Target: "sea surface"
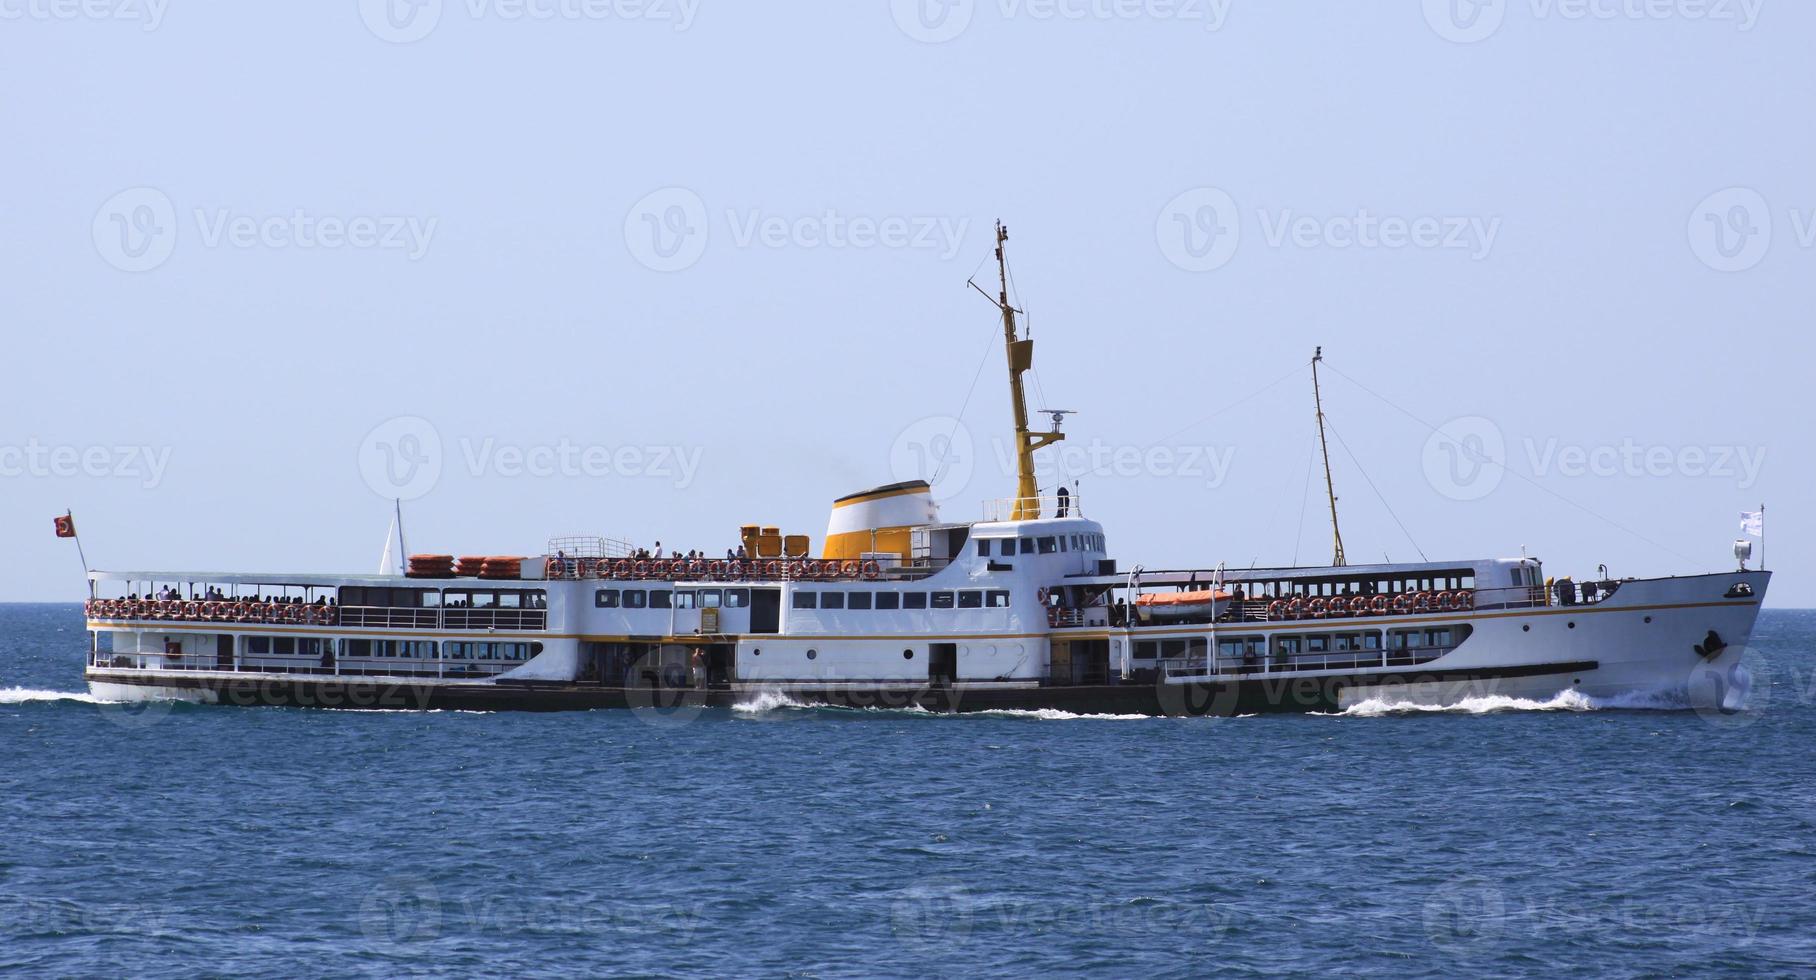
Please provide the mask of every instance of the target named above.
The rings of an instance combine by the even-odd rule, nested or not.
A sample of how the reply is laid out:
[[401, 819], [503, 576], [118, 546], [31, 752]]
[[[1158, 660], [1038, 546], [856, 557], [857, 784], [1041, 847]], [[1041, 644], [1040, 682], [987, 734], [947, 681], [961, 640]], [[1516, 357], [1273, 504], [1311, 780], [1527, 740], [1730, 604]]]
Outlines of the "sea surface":
[[553, 715], [381, 712], [95, 703], [82, 686], [83, 622], [76, 605], [0, 606], [0, 972], [34, 976], [738, 975], [796, 977], [1069, 973], [1153, 977], [1329, 972], [1405, 975], [1808, 976], [1816, 972], [1816, 612], [1768, 611], [1749, 656], [1757, 676], [1747, 711], [1725, 713], [1649, 703], [1479, 701], [1441, 712], [1372, 703], [1342, 715], [1185, 720], [1077, 717], [1047, 712], [956, 717], [799, 706], [773, 696], [745, 709], [659, 720], [622, 710]]

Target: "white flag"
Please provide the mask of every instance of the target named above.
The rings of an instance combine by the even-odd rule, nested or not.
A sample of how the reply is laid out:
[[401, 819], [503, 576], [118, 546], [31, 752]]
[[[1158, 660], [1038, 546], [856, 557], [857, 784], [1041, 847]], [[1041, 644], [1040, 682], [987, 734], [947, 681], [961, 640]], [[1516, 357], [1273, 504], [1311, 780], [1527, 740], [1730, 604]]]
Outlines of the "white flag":
[[1741, 523], [1742, 532], [1753, 537], [1763, 538], [1763, 511], [1757, 512], [1743, 512]]

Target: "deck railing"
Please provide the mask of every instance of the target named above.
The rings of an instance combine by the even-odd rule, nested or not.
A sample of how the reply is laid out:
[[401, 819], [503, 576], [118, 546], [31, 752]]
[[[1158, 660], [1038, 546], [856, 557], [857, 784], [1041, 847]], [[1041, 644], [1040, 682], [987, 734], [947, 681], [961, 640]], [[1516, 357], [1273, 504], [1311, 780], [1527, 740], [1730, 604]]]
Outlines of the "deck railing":
[[172, 622], [218, 624], [224, 629], [245, 625], [278, 625], [427, 630], [473, 630], [538, 631], [547, 629], [547, 610], [541, 609], [494, 607], [475, 608], [459, 607], [421, 608], [307, 605], [286, 603], [186, 600], [95, 600], [86, 603], [88, 619], [115, 622]]

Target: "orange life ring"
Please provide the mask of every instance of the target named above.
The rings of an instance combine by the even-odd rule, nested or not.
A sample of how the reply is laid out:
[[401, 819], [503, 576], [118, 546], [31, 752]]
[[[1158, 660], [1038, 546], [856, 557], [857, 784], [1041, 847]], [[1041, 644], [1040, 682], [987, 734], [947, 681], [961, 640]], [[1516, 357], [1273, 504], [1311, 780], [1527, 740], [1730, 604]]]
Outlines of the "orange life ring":
[[864, 561], [862, 568], [863, 577], [869, 580], [874, 580], [880, 577], [881, 573], [881, 567], [880, 562], [874, 559]]
[[690, 562], [687, 567], [689, 576], [696, 579], [700, 579], [711, 575], [711, 567], [709, 563], [702, 560], [697, 559]]
[[619, 579], [626, 579], [631, 576], [634, 566], [630, 560], [619, 560], [613, 568], [613, 576]]
[[843, 577], [850, 578], [857, 578], [861, 574], [862, 566], [861, 562], [854, 560], [847, 560], [841, 565], [840, 570]]
[[1350, 600], [1349, 607], [1350, 613], [1355, 616], [1363, 616], [1368, 612], [1370, 605], [1370, 601], [1368, 597], [1358, 595]]
[[1307, 604], [1306, 608], [1307, 612], [1312, 618], [1321, 619], [1326, 617], [1327, 601], [1324, 597], [1318, 597], [1310, 600]]
[[1370, 603], [1370, 610], [1376, 615], [1384, 615], [1389, 612], [1391, 604], [1389, 598], [1385, 595], [1376, 595]]
[[739, 581], [743, 579], [746, 571], [744, 562], [740, 560], [734, 560], [728, 563], [726, 571], [729, 578], [733, 581]]
[[778, 560], [773, 560], [768, 562], [765, 568], [765, 574], [768, 579], [775, 580], [782, 578], [784, 570], [784, 563]]
[[1330, 618], [1341, 618], [1348, 615], [1348, 607], [1346, 599], [1342, 596], [1335, 596], [1328, 599], [1327, 613]]
[[1474, 610], [1475, 591], [1468, 589], [1456, 591], [1452, 609], [1462, 611]]
[[645, 579], [649, 577], [651, 572], [651, 562], [647, 560], [638, 560], [633, 567], [633, 572], [636, 578], [641, 579]]
[[1294, 596], [1287, 604], [1287, 610], [1288, 618], [1295, 620], [1302, 618], [1305, 613], [1307, 603], [1303, 596]]
[[1268, 603], [1266, 615], [1269, 620], [1284, 619], [1287, 608], [1287, 603], [1282, 600], [1276, 599]]
[[184, 604], [183, 609], [184, 618], [193, 620], [201, 617], [201, 603], [194, 601], [189, 601]]
[[1413, 602], [1414, 611], [1421, 613], [1430, 611], [1432, 607], [1432, 602], [1433, 594], [1429, 592], [1420, 592], [1414, 595]]
[[545, 563], [545, 575], [550, 580], [559, 580], [565, 578], [565, 561], [559, 558], [548, 558]]

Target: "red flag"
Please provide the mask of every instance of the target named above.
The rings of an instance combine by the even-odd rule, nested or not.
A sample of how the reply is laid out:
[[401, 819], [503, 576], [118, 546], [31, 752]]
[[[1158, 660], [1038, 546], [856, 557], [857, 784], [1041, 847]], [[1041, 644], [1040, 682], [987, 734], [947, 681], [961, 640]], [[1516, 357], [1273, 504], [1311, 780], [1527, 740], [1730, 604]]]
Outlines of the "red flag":
[[57, 538], [76, 538], [76, 530], [73, 520], [73, 516], [68, 514], [54, 518], [56, 533]]

